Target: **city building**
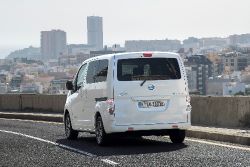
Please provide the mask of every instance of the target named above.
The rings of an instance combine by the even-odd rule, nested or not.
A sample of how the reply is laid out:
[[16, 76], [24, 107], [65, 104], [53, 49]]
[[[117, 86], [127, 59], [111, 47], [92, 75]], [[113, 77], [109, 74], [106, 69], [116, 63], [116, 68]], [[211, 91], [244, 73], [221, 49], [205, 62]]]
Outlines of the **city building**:
[[67, 43], [66, 36], [66, 32], [65, 32], [61, 30], [53, 30], [49, 31], [41, 31], [41, 53], [42, 59], [43, 61], [47, 61], [50, 59], [56, 59], [67, 50]]
[[6, 83], [7, 81], [7, 75], [2, 73], [0, 73], [0, 83]]
[[113, 44], [111, 48], [112, 51], [124, 51], [125, 53], [125, 48], [120, 46], [119, 44]]
[[90, 53], [90, 57], [95, 57], [96, 56], [108, 54], [121, 53], [126, 52], [124, 51], [119, 51], [107, 50], [104, 50], [100, 51], [91, 51]]
[[21, 84], [20, 87], [20, 92], [23, 93], [34, 93], [38, 94], [36, 93], [42, 94], [43, 92], [43, 86], [39, 83], [24, 83], [26, 84]]
[[194, 55], [189, 57], [188, 57], [186, 62], [184, 62], [186, 68], [189, 67], [189, 71], [191, 72], [187, 72], [188, 82], [189, 85], [193, 87], [189, 88], [194, 91], [195, 91], [195, 87], [193, 86], [196, 86], [196, 90], [202, 95], [206, 95], [206, 86], [208, 78], [211, 77], [212, 73], [212, 69], [211, 67], [212, 63], [211, 62], [206, 56], [202, 55]]
[[170, 40], [166, 39], [164, 40], [129, 40], [125, 41], [125, 50], [128, 51], [132, 51], [130, 52], [137, 51], [178, 51], [181, 47], [181, 41], [177, 40]]
[[222, 75], [223, 71], [223, 64], [221, 58], [218, 53], [209, 53], [211, 54], [207, 54], [206, 57], [210, 60], [212, 64], [211, 66], [212, 70], [212, 74], [211, 77], [215, 78], [221, 75]]
[[246, 89], [245, 87], [245, 83], [237, 82], [224, 82], [223, 85], [223, 96], [230, 95], [234, 95], [238, 93], [240, 93], [244, 94]]
[[23, 76], [21, 75], [16, 75], [14, 76], [13, 76], [10, 82], [10, 87], [12, 90], [16, 90], [20, 91], [20, 86], [23, 79]]
[[87, 19], [87, 28], [88, 44], [89, 46], [93, 46], [95, 49], [96, 50], [102, 50], [103, 48], [103, 22], [102, 17], [96, 16], [88, 16]]
[[78, 65], [80, 64], [87, 59], [90, 58], [90, 54], [86, 54], [80, 53], [76, 55], [74, 55], [60, 56], [58, 60], [59, 65], [62, 66], [74, 65]]
[[69, 44], [71, 45], [67, 45], [67, 54], [70, 55], [86, 54], [87, 54], [91, 53], [89, 52], [96, 49], [92, 46], [84, 44]]
[[199, 39], [199, 46], [202, 47], [206, 47], [204, 48], [209, 47], [223, 47], [227, 45], [229, 43], [227, 38], [212, 37], [210, 38], [203, 38]]
[[13, 60], [9, 59], [5, 59], [7, 58], [3, 59], [0, 59], [0, 70], [2, 70], [1, 66], [6, 65], [12, 64]]
[[231, 79], [215, 78], [213, 79], [208, 79], [207, 82], [206, 91], [206, 95], [211, 96], [222, 96], [223, 94], [223, 84], [229, 82], [230, 80]]
[[6, 83], [0, 83], [0, 94], [6, 94], [8, 90], [8, 87]]
[[250, 34], [243, 34], [239, 35], [230, 35], [229, 38], [229, 44], [235, 46], [233, 45], [248, 44], [250, 45]]
[[183, 40], [183, 47], [186, 48], [199, 48], [200, 46], [199, 39], [198, 38], [190, 37], [187, 39]]
[[245, 54], [238, 52], [229, 52], [221, 54], [220, 53], [220, 58], [221, 56], [224, 71], [232, 72], [235, 71], [240, 71], [245, 70], [245, 69], [249, 64], [250, 66], [250, 53], [246, 54]]
[[47, 75], [48, 74], [43, 74], [41, 75], [36, 78], [36, 82], [39, 82], [42, 86], [43, 90], [41, 91], [44, 93], [49, 93], [50, 85], [50, 83], [55, 77]]
[[192, 70], [192, 68], [190, 65], [189, 67], [185, 67], [186, 72], [187, 76], [188, 84], [189, 91], [190, 93], [195, 92], [197, 92], [198, 91], [197, 86], [197, 72]]
[[50, 83], [49, 93], [52, 94], [67, 94], [68, 92], [68, 90], [66, 88], [66, 83], [68, 79], [56, 79], [58, 80], [54, 79], [56, 80], [52, 80]]

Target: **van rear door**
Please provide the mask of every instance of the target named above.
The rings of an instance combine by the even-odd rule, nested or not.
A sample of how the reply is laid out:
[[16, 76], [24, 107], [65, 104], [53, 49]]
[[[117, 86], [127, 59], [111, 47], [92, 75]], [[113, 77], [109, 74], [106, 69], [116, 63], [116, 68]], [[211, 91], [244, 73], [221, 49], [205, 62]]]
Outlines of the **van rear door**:
[[115, 120], [116, 125], [149, 124], [176, 123], [187, 122], [187, 118], [186, 107], [187, 107], [186, 98], [188, 94], [184, 68], [183, 64], [179, 56], [175, 54], [161, 53], [148, 54], [138, 53], [120, 56], [116, 56], [116, 68], [114, 71], [114, 90], [115, 112]]

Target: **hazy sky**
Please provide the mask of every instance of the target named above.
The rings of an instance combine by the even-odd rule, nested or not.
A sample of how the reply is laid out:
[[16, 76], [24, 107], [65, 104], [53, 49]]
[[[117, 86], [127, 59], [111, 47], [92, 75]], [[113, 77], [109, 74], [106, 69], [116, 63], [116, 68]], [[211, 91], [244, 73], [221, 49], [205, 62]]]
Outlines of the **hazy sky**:
[[201, 37], [206, 37], [219, 36], [223, 37], [234, 34], [250, 33], [250, 0], [0, 0], [0, 55], [12, 48], [18, 48], [26, 47], [30, 45], [36, 46], [40, 46], [40, 31], [44, 30], [61, 29], [67, 32], [67, 43], [87, 43], [87, 16], [94, 15], [103, 16], [104, 38], [104, 44], [110, 45], [114, 43], [119, 43], [123, 45], [125, 40], [138, 39], [178, 39], [182, 40], [190, 36]]

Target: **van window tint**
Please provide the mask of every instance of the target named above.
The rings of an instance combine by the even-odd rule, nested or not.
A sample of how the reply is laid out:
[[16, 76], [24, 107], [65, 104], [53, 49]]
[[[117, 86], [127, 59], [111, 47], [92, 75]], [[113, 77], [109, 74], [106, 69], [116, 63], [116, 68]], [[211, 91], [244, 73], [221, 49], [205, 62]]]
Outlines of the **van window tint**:
[[85, 70], [86, 68], [86, 64], [82, 65], [82, 66], [79, 70], [78, 74], [77, 75], [76, 84], [76, 88], [77, 90], [81, 87], [83, 86], [85, 74], [86, 74]]
[[94, 62], [90, 62], [88, 67], [86, 81], [88, 83], [94, 83], [95, 82], [95, 78], [94, 77], [96, 73], [97, 65], [98, 61], [92, 61]]
[[118, 60], [118, 64], [117, 66], [118, 70], [117, 73], [117, 77], [119, 81], [123, 81], [144, 80], [167, 80], [180, 79], [181, 77], [180, 71], [177, 59], [175, 58], [137, 58], [135, 59], [126, 59]]
[[108, 60], [99, 60], [91, 62], [90, 61], [87, 73], [86, 82], [89, 83], [93, 83], [106, 81], [108, 68]]
[[106, 81], [108, 68], [108, 60], [99, 60], [98, 63], [99, 61], [98, 67], [96, 73], [96, 82], [101, 82]]

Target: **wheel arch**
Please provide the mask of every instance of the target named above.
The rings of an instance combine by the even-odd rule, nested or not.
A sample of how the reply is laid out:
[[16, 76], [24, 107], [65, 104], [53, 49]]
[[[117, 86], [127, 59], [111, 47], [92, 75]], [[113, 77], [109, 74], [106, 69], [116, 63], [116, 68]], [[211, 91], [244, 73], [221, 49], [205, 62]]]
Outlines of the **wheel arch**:
[[65, 120], [66, 114], [69, 114], [70, 116], [70, 113], [68, 109], [65, 109], [63, 116], [63, 123]]
[[96, 123], [97, 117], [101, 116], [100, 117], [102, 118], [101, 114], [98, 110], [95, 114], [94, 119], [94, 124], [96, 127]]

